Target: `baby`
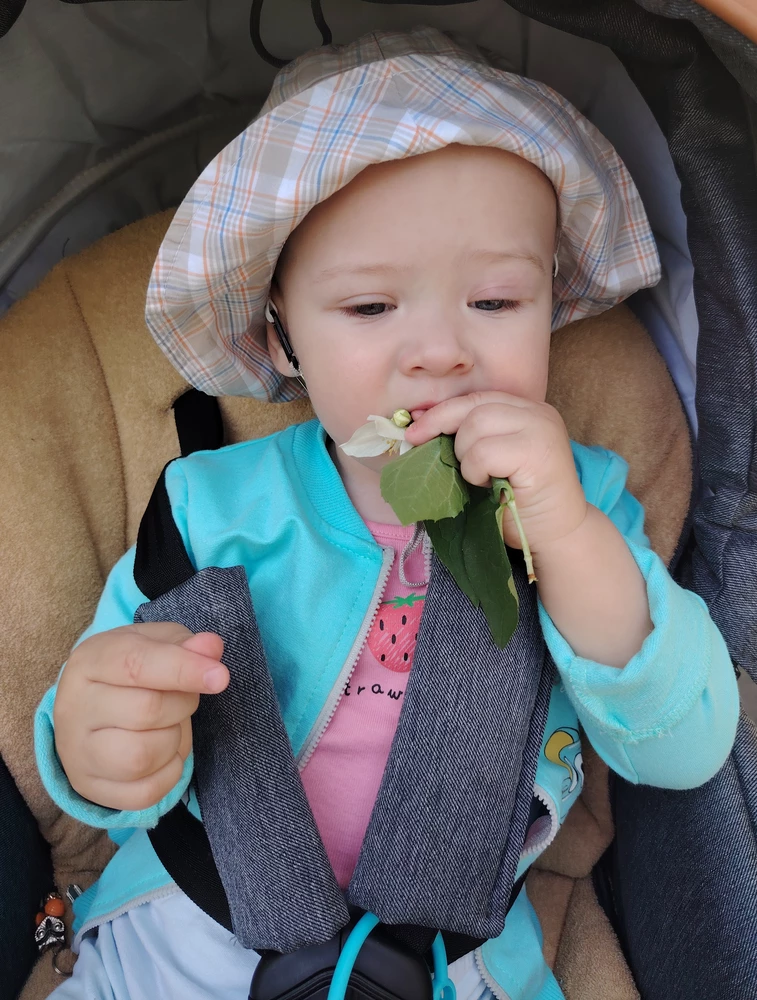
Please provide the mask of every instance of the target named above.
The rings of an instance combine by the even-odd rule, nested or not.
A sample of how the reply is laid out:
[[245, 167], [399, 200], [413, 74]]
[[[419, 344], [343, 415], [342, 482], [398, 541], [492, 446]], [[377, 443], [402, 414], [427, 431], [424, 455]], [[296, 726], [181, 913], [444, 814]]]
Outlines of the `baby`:
[[[460, 832], [432, 862], [450, 894], [437, 921], [426, 896], [427, 927], [468, 935], [474, 944], [448, 965], [458, 999], [556, 1000], [564, 994], [542, 957], [539, 924], [524, 887], [507, 906], [511, 886], [553, 839], [583, 784], [578, 722], [599, 754], [625, 780], [682, 789], [706, 782], [726, 760], [735, 735], [739, 699], [729, 655], [700, 598], [675, 585], [643, 534], [643, 510], [624, 488], [626, 466], [614, 453], [571, 443], [560, 415], [545, 402], [551, 331], [571, 319], [604, 310], [659, 277], [653, 239], [633, 184], [608, 143], [558, 95], [542, 86], [494, 69], [434, 30], [380, 34], [306, 55], [281, 72], [259, 118], [210, 164], [180, 209], [158, 257], [148, 295], [148, 325], [175, 366], [200, 389], [282, 401], [308, 393], [317, 419], [269, 437], [175, 461], [164, 474], [172, 515], [194, 568], [243, 566], [281, 714], [332, 877], [349, 902], [368, 910], [383, 891], [371, 874], [377, 841], [391, 854], [390, 831], [406, 849], [403, 899], [378, 914], [392, 923], [420, 923], [426, 841], [454, 806]], [[169, 622], [132, 623], [145, 598], [134, 579], [133, 549], [113, 568], [93, 623], [37, 712], [37, 756], [46, 787], [64, 810], [92, 825], [109, 828], [120, 848], [101, 879], [77, 902], [77, 966], [55, 999], [246, 998], [261, 949], [217, 924], [177, 889], [156, 858], [145, 832], [182, 799], [200, 816], [193, 778], [192, 719], [202, 695], [220, 695], [229, 682], [222, 637]], [[502, 661], [491, 647], [483, 614], [459, 602], [419, 528], [402, 526], [380, 491], [380, 471], [393, 456], [358, 458], [341, 448], [372, 413], [390, 416], [401, 407], [412, 413], [405, 440], [416, 447], [440, 434], [454, 435], [461, 474], [473, 486], [508, 477], [534, 560], [539, 595], [530, 632], [528, 590], [521, 586], [521, 624]], [[496, 743], [527, 720], [480, 682], [486, 663], [542, 663], [545, 640], [561, 682], [548, 686], [529, 786], [537, 789], [510, 869], [505, 862], [517, 810], [505, 811], [506, 761], [496, 760]], [[419, 784], [439, 798], [408, 821], [407, 803]], [[485, 886], [481, 857], [492, 843], [501, 845]], [[508, 547], [521, 545], [509, 511], [502, 526]], [[278, 847], [296, 866], [296, 832]], [[457, 655], [452, 650], [456, 631], [466, 639]]]

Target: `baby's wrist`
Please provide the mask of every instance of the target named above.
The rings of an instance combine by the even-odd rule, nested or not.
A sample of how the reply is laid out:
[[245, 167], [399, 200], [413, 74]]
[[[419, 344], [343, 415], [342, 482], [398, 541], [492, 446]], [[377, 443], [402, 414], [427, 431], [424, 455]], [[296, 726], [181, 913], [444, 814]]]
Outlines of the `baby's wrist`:
[[557, 559], [571, 559], [580, 553], [580, 549], [587, 532], [592, 530], [591, 506], [581, 494], [580, 500], [573, 504], [570, 511], [566, 511], [564, 519], [558, 524], [551, 525], [548, 530], [540, 532], [535, 530], [530, 534], [528, 525], [524, 526], [531, 550], [537, 575], [539, 566]]

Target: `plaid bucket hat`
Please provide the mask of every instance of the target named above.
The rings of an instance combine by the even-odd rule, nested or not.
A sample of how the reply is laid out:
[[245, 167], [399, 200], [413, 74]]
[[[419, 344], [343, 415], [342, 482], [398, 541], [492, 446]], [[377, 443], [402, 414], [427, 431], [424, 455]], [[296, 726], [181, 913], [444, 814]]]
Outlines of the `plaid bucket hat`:
[[266, 348], [264, 311], [275, 266], [285, 240], [312, 208], [346, 185], [367, 165], [434, 151], [452, 143], [500, 147], [530, 160], [550, 179], [558, 196], [560, 225], [559, 272], [554, 285], [553, 330], [583, 316], [599, 313], [660, 279], [660, 265], [653, 236], [635, 184], [612, 146], [572, 105], [547, 86], [489, 65], [482, 53], [459, 44], [437, 29], [419, 28], [411, 32], [375, 31], [348, 45], [324, 47], [302, 55], [280, 71], [257, 118], [208, 164], [181, 204], [159, 250], [147, 292], [146, 323], [159, 346], [189, 383], [211, 395], [247, 395], [278, 403], [305, 395], [298, 383], [277, 373]]

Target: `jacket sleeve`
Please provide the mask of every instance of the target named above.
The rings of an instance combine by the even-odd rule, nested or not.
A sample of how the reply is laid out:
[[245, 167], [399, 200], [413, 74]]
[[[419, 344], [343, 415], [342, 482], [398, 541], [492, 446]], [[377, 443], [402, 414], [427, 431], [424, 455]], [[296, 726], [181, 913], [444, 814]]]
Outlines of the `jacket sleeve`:
[[604, 512], [621, 532], [645, 580], [653, 629], [638, 652], [622, 670], [577, 656], [539, 603], [543, 632], [565, 688], [592, 745], [611, 768], [630, 782], [675, 789], [696, 788], [716, 774], [727, 758], [734, 742], [739, 713], [739, 697], [734, 669], [724, 641], [700, 596], [677, 585], [652, 549], [643, 529], [644, 510], [625, 488], [628, 467], [622, 458], [604, 449], [574, 446], [574, 455], [587, 500]]
[[[147, 809], [136, 811], [119, 811], [98, 805], [82, 797], [70, 785], [57, 754], [54, 734], [53, 711], [57, 683], [45, 693], [35, 715], [34, 736], [36, 760], [44, 787], [55, 803], [66, 813], [89, 826], [114, 830], [139, 827], [150, 828], [156, 825], [160, 817], [176, 805], [188, 787], [193, 772], [193, 753], [188, 756], [178, 783], [159, 803]], [[109, 575], [92, 623], [77, 641], [76, 646], [90, 636], [132, 623], [136, 609], [147, 600], [135, 583], [133, 570], [135, 550], [132, 546], [116, 564]], [[177, 525], [186, 543], [186, 481], [178, 463], [173, 462], [166, 471], [166, 486]]]

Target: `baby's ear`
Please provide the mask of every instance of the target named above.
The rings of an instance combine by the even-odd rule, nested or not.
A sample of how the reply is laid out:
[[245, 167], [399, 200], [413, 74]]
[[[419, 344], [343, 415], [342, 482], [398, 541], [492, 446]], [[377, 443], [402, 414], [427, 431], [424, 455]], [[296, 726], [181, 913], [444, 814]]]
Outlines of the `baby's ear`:
[[291, 366], [288, 362], [271, 323], [266, 322], [266, 332], [267, 348], [274, 365], [281, 374], [287, 376], [291, 376]]
[[[291, 377], [292, 373], [292, 367], [287, 360], [286, 355], [276, 333], [272, 323], [266, 320], [266, 335], [267, 349], [276, 368], [284, 376]], [[277, 295], [274, 287], [271, 288], [271, 300], [276, 308], [285, 330], [285, 320], [281, 303], [281, 296]]]

